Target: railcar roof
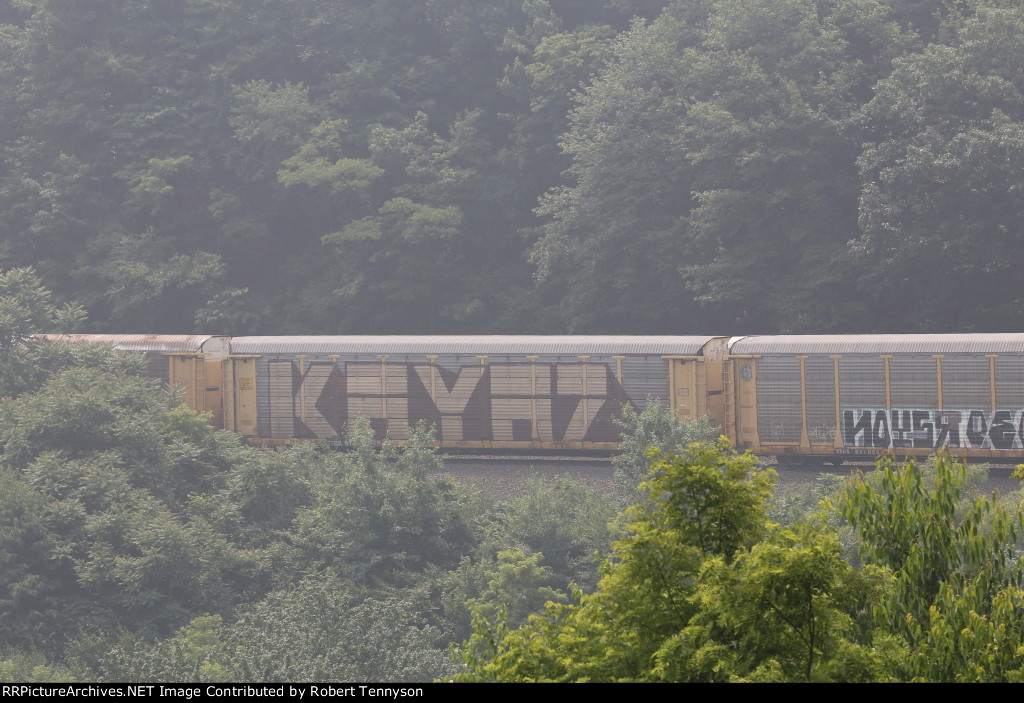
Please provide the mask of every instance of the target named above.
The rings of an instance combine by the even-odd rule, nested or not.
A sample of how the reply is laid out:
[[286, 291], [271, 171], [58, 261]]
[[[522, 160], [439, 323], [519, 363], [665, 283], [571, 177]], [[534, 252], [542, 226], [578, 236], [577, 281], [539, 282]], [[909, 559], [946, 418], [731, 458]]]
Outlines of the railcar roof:
[[477, 355], [670, 355], [699, 355], [706, 344], [719, 337], [711, 336], [510, 336], [503, 335], [466, 336], [293, 336], [275, 337], [261, 336], [232, 338], [231, 347], [232, 354], [289, 354], [308, 353], [312, 354]]
[[38, 339], [76, 343], [105, 344], [124, 351], [147, 352], [200, 352], [206, 342], [217, 337], [213, 335], [167, 335], [145, 334], [122, 335], [118, 334], [41, 334], [32, 336]]
[[809, 335], [751, 336], [734, 339], [730, 345], [730, 354], [739, 355], [852, 354], [1024, 354], [1024, 333], [985, 333], [981, 334], [901, 334], [873, 335]]

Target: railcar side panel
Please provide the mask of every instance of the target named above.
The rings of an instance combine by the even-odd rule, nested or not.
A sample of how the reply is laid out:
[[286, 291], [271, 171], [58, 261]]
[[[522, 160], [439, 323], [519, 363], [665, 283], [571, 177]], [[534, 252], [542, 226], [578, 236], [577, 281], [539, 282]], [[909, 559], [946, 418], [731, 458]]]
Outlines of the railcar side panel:
[[348, 425], [357, 418], [368, 418], [379, 436], [406, 440], [409, 427], [421, 421], [435, 427], [442, 446], [467, 446], [501, 443], [540, 446], [555, 443], [617, 443], [620, 433], [613, 423], [623, 404], [633, 402], [615, 374], [615, 360], [600, 358], [554, 360], [549, 358], [488, 363], [486, 359], [462, 359], [382, 360], [344, 359], [340, 354], [338, 359], [309, 355], [304, 359], [288, 359], [275, 356], [257, 361], [258, 436], [277, 439], [300, 438], [336, 439], [343, 436]]
[[[256, 437], [272, 442], [307, 438], [341, 442], [349, 425], [358, 418], [367, 418], [378, 437], [403, 440], [418, 421], [434, 427], [440, 446], [494, 448], [615, 449], [621, 434], [615, 422], [625, 404], [641, 410], [651, 397], [666, 403], [671, 395], [669, 361], [662, 354], [640, 353], [628, 347], [617, 353], [616, 338], [575, 338], [563, 343], [560, 338], [522, 338], [501, 344], [484, 337], [480, 349], [473, 348], [474, 338], [407, 339], [403, 338], [242, 338], [233, 349], [253, 353], [255, 370]], [[712, 338], [670, 338], [665, 352], [698, 351]], [[531, 344], [540, 349], [531, 354]]]
[[[1010, 458], [1024, 453], [1024, 335], [964, 336], [963, 335], [746, 338], [732, 346], [738, 357], [732, 362], [748, 369], [735, 382], [734, 398], [737, 408], [736, 444], [764, 454], [828, 458], [885, 453], [925, 456], [944, 446], [964, 457], [981, 459]], [[756, 413], [750, 417], [751, 390]]]

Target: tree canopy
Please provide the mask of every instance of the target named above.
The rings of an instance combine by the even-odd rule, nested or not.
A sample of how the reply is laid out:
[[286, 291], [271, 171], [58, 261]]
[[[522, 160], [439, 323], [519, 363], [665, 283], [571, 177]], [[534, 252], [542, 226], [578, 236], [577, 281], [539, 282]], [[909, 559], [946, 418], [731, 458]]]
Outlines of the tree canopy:
[[83, 11], [61, 3], [0, 3], [0, 266], [35, 268], [54, 290], [54, 303], [77, 300], [91, 309], [91, 332], [344, 333], [628, 332], [699, 333], [954, 331], [1005, 329], [1022, 315], [1014, 297], [989, 292], [1019, 288], [1017, 252], [1021, 8], [1003, 0], [895, 2], [880, 0], [507, 0], [483, 4], [457, 0], [356, 0], [339, 4], [286, 0], [156, 3], [143, 0], [99, 0]]

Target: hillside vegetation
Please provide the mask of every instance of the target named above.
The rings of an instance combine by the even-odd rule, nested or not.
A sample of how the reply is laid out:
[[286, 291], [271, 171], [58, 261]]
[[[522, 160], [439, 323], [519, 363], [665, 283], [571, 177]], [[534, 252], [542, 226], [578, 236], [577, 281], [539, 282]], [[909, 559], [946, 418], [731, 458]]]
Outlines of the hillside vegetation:
[[0, 19], [0, 268], [33, 266], [60, 299], [79, 300], [93, 315], [87, 331], [186, 333], [585, 333], [944, 332], [1010, 330], [1022, 324], [1021, 172], [1024, 162], [1024, 15], [1018, 3], [990, 0], [344, 0], [95, 0], [86, 4], [1, 0]]

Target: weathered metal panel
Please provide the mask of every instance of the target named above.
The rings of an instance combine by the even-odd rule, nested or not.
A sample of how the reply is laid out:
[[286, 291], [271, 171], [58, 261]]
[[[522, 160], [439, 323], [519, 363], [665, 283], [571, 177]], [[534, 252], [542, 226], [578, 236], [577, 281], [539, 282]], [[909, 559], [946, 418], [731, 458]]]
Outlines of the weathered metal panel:
[[506, 335], [440, 336], [337, 336], [237, 337], [232, 339], [231, 350], [234, 354], [332, 354], [356, 355], [399, 354], [409, 355], [413, 361], [425, 360], [425, 355], [468, 355], [471, 359], [476, 355], [518, 356], [551, 354], [571, 356], [582, 355], [699, 355], [704, 345], [717, 338], [713, 336], [510, 336]]
[[1024, 334], [1014, 333], [990, 333], [984, 334], [871, 335], [804, 335], [758, 336], [745, 337], [732, 341], [729, 353], [739, 355], [792, 355], [817, 354], [832, 355], [865, 354], [992, 354], [1010, 353], [1024, 354]]
[[943, 408], [962, 408], [985, 409], [991, 406], [990, 384], [990, 364], [988, 359], [983, 356], [969, 357], [948, 357], [942, 358]]
[[893, 408], [938, 408], [938, 398], [937, 367], [935, 359], [930, 356], [894, 356], [890, 361], [890, 373], [891, 403]]
[[169, 384], [170, 379], [169, 372], [169, 357], [160, 352], [152, 352], [146, 352], [146, 375], [149, 377], [160, 379], [163, 384]]
[[884, 359], [876, 356], [850, 356], [839, 359], [840, 381], [840, 399], [843, 408], [884, 408], [886, 404]]
[[645, 409], [649, 397], [658, 398], [664, 405], [668, 406], [671, 395], [669, 375], [669, 362], [659, 356], [647, 357], [627, 357], [622, 362], [622, 384], [630, 400], [641, 410]]
[[[505, 338], [343, 338], [243, 338], [232, 341], [232, 353], [258, 355], [257, 399], [260, 437], [284, 438], [287, 434], [332, 439], [357, 417], [367, 417], [379, 437], [405, 438], [409, 427], [421, 421], [436, 428], [438, 439], [446, 443], [510, 442], [535, 443], [615, 443], [621, 432], [614, 423], [625, 403], [643, 408], [648, 394], [668, 400], [668, 362], [661, 356], [697, 352], [707, 338], [652, 338], [672, 340], [649, 357], [628, 355], [639, 348], [636, 338], [514, 338], [514, 345]], [[630, 339], [625, 349], [608, 340]], [[617, 379], [621, 361], [623, 384]], [[502, 347], [486, 346], [501, 339]]]
[[813, 444], [833, 444], [835, 437], [836, 429], [835, 384], [835, 371], [832, 358], [820, 357], [810, 357], [805, 360], [805, 381], [808, 439]]
[[795, 357], [766, 357], [759, 360], [757, 366], [757, 419], [760, 441], [770, 443], [787, 443], [796, 444], [800, 443], [802, 428], [800, 372], [799, 360]]
[[275, 438], [288, 438], [295, 437], [295, 428], [293, 363], [289, 361], [270, 361], [268, 372], [270, 437]]
[[[213, 340], [225, 340], [226, 338], [209, 335], [161, 335], [139, 334], [126, 335], [114, 334], [39, 334], [34, 338], [73, 343], [86, 343], [107, 345], [123, 351], [177, 353], [186, 352], [198, 353], [204, 351], [204, 345]], [[211, 343], [211, 352], [213, 347], [220, 347]]]
[[997, 405], [1001, 408], [1010, 409], [1024, 409], [1024, 357], [1018, 356], [999, 356], [995, 361]]

